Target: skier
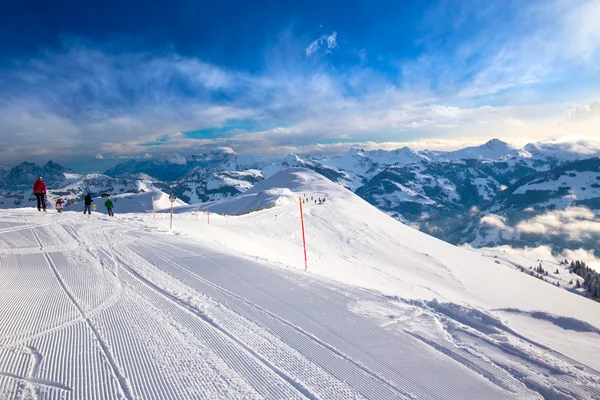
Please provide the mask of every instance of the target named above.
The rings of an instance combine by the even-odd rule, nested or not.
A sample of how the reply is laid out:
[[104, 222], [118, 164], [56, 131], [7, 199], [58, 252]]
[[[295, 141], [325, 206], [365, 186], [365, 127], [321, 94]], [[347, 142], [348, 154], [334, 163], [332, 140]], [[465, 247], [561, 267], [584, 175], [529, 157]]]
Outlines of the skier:
[[59, 197], [55, 204], [55, 209], [56, 209], [58, 213], [62, 213], [63, 205], [63, 200], [60, 198]]
[[112, 209], [113, 207], [113, 203], [110, 198], [110, 195], [107, 200], [106, 200], [104, 204], [107, 209], [109, 217], [110, 216], [114, 216]]
[[46, 185], [40, 175], [36, 181], [33, 186], [33, 192], [36, 198], [37, 202], [37, 208], [40, 212], [42, 208], [45, 213], [46, 211], [46, 189], [47, 191]]
[[87, 194], [84, 199], [84, 209], [83, 214], [86, 214], [86, 210], [88, 213], [88, 215], [91, 215], [91, 204], [93, 201], [92, 196], [91, 198], [91, 193], [87, 193]]

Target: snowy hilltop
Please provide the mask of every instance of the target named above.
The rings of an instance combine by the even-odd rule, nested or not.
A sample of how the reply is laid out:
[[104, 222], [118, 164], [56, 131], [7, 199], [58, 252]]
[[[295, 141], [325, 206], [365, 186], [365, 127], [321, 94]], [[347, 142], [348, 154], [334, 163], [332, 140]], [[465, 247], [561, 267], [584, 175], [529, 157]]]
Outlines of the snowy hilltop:
[[[284, 169], [292, 167], [307, 168], [352, 191], [371, 204], [406, 224], [451, 243], [481, 247], [509, 246], [520, 249], [544, 247], [558, 257], [570, 257], [570, 252], [582, 250], [587, 260], [600, 259], [600, 251], [595, 244], [600, 239], [596, 225], [600, 206], [598, 159], [600, 143], [591, 141], [557, 142], [539, 142], [516, 148], [496, 138], [483, 144], [450, 152], [430, 151], [415, 151], [406, 147], [390, 151], [353, 148], [343, 154], [333, 155], [309, 155], [291, 154], [281, 157], [240, 154], [223, 150], [184, 156], [175, 154], [163, 159], [139, 159], [126, 161], [101, 174], [81, 175], [52, 162], [40, 167], [26, 162], [12, 168], [0, 168], [0, 208], [22, 207], [29, 201], [32, 181], [39, 173], [48, 178], [50, 202], [60, 196], [69, 201], [80, 201], [88, 189], [95, 195], [109, 194], [142, 193], [156, 190], [176, 194], [179, 199], [189, 204], [213, 202], [241, 196], [263, 180]], [[552, 228], [553, 235], [547, 236], [537, 223], [564, 211], [566, 215], [579, 214], [581, 218], [562, 218], [566, 223]], [[571, 221], [583, 229], [574, 234]]]
[[[0, 331], [0, 387], [7, 396], [76, 399], [90, 398], [331, 399], [595, 399], [600, 393], [600, 304], [583, 296], [582, 289], [568, 287], [569, 270], [560, 264], [559, 287], [494, 257], [448, 244], [399, 222], [344, 187], [307, 168], [288, 168], [273, 174], [239, 196], [195, 205], [178, 204], [171, 229], [169, 211], [129, 213], [126, 195], [116, 201], [114, 219], [97, 212], [89, 215], [69, 211], [45, 214], [29, 209], [0, 210], [0, 266], [6, 277], [0, 296], [0, 313], [4, 316]], [[146, 201], [166, 202], [156, 194], [139, 193]], [[304, 230], [299, 215], [302, 203]]]

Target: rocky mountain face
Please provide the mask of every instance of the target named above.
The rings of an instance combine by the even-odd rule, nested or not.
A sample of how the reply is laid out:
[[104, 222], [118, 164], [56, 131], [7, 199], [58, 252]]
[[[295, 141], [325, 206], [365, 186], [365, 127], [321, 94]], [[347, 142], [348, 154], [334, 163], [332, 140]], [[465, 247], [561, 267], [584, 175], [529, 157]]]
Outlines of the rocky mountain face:
[[2, 188], [7, 189], [23, 189], [33, 185], [36, 179], [40, 176], [42, 176], [45, 182], [49, 184], [62, 180], [65, 173], [72, 172], [71, 170], [63, 167], [52, 161], [48, 161], [47, 163], [41, 166], [30, 162], [24, 162], [10, 169], [5, 166], [1, 179]]

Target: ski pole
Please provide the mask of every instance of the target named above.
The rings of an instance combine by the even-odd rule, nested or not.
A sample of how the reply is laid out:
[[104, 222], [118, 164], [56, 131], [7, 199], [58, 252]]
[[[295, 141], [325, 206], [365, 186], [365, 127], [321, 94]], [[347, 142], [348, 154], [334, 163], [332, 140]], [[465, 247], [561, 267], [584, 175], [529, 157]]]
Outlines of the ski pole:
[[29, 205], [33, 199], [34, 198], [30, 196], [30, 197], [28, 201], [23, 208], [27, 208], [28, 204]]

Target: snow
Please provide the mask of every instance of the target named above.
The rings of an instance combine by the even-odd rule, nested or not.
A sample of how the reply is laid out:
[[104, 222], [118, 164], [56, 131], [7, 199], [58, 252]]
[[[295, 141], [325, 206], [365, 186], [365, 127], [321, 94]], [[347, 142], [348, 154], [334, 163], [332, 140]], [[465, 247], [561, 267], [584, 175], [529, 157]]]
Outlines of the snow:
[[388, 182], [399, 189], [393, 193], [373, 196], [376, 199], [379, 206], [385, 205], [390, 208], [399, 206], [403, 202], [413, 202], [419, 204], [435, 204], [435, 202], [426, 196], [410, 188], [404, 186], [396, 182], [392, 182]]
[[558, 179], [552, 180], [534, 181], [519, 187], [515, 190], [514, 194], [525, 194], [529, 191], [534, 191], [539, 190], [556, 192], [562, 187], [568, 187], [569, 200], [582, 200], [600, 197], [600, 173], [589, 171], [580, 172], [578, 171], [565, 171], [563, 175]]
[[[324, 177], [305, 169], [291, 168], [265, 179], [239, 197], [206, 204], [179, 205], [170, 231], [168, 213], [144, 214], [139, 205], [155, 197], [156, 204], [169, 206], [164, 194], [153, 192], [116, 196], [114, 219], [97, 212], [89, 216], [73, 212], [43, 214], [30, 209], [0, 210], [0, 316], [0, 392], [10, 397], [78, 399], [136, 398], [285, 399], [485, 399], [600, 398], [599, 350], [600, 346], [600, 304], [532, 277], [481, 253], [453, 246], [405, 226]], [[298, 198], [327, 198], [322, 206], [310, 201], [303, 204], [309, 270], [305, 272]]]
[[473, 181], [474, 185], [477, 187], [479, 195], [486, 200], [490, 200], [494, 197], [495, 193], [490, 184], [495, 184], [496, 187], [500, 187], [500, 184], [492, 178], [486, 177], [488, 178], [475, 178]]
[[482, 145], [470, 147], [447, 153], [442, 153], [436, 157], [445, 160], [475, 159], [498, 160], [516, 156], [519, 151], [508, 144], [498, 139], [493, 139]]
[[[153, 202], [156, 213], [163, 210], [170, 210], [171, 206], [169, 195], [159, 190], [139, 193], [127, 193], [110, 196], [114, 206], [114, 213], [152, 213]], [[105, 212], [104, 204], [107, 198], [105, 197], [93, 197], [93, 204], [95, 204], [98, 212]], [[69, 204], [65, 208], [66, 210], [77, 211], [83, 211], [84, 207], [84, 202], [77, 202], [72, 204], [72, 208]], [[187, 205], [187, 204], [178, 198], [173, 204], [174, 208], [178, 208]]]

